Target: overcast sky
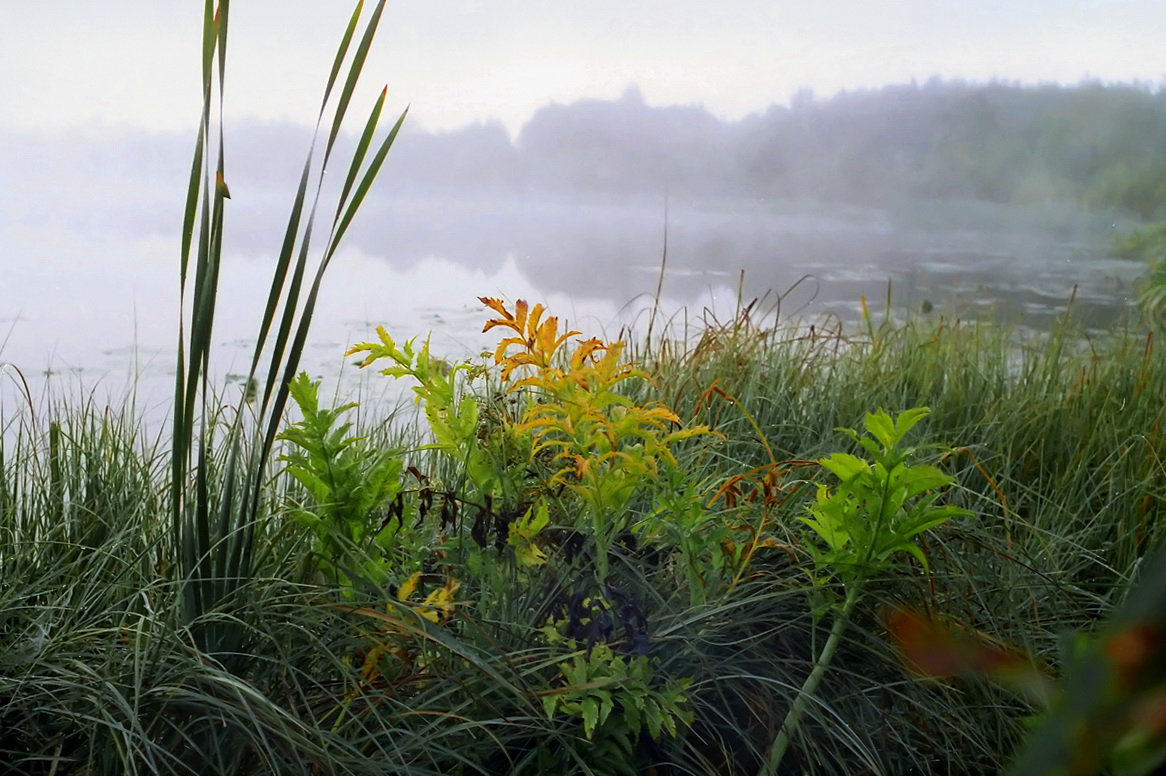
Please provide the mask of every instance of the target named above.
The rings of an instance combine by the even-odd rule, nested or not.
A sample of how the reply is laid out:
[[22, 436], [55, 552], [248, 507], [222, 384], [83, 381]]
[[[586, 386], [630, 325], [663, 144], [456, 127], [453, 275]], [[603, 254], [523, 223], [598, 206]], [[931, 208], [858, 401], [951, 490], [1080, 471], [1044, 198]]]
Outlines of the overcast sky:
[[[722, 118], [737, 118], [787, 100], [800, 87], [811, 87], [818, 95], [930, 77], [1075, 83], [1086, 77], [1160, 85], [1166, 72], [1166, 0], [905, 0], [587, 0], [390, 0], [365, 78], [365, 103], [387, 82], [397, 110], [411, 102], [413, 121], [428, 129], [446, 129], [498, 117], [514, 133], [541, 105], [584, 98], [615, 98], [634, 81], [650, 105], [700, 104]], [[199, 101], [197, 62], [202, 0], [61, 0], [29, 3], [0, 0], [6, 15], [0, 30], [0, 127], [189, 129], [196, 124]], [[354, 4], [348, 0], [234, 0], [228, 65], [228, 117], [311, 121], [337, 42]]]

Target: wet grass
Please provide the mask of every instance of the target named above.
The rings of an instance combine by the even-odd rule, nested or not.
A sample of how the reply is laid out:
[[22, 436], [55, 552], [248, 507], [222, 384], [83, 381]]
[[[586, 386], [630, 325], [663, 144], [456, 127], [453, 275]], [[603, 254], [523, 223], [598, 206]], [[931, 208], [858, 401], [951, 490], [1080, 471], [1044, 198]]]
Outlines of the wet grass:
[[[727, 324], [706, 322], [693, 347], [672, 348], [663, 340], [641, 350], [656, 366], [658, 392], [683, 417], [699, 418], [726, 436], [717, 454], [685, 465], [708, 467], [709, 473], [765, 467], [772, 456], [795, 472], [797, 462], [820, 457], [838, 448], [837, 426], [853, 426], [872, 408], [931, 407], [927, 437], [947, 452], [943, 466], [960, 484], [950, 500], [976, 515], [936, 530], [926, 542], [933, 573], [927, 578], [886, 579], [869, 611], [868, 634], [855, 634], [849, 663], [854, 677], [848, 694], [819, 709], [821, 730], [802, 739], [812, 750], [843, 730], [854, 742], [840, 736], [829, 747], [837, 755], [850, 747], [850, 769], [874, 761], [874, 772], [984, 772], [999, 769], [1003, 751], [1022, 733], [1023, 702], [986, 685], [903, 684], [879, 637], [878, 608], [907, 605], [938, 613], [1022, 648], [1039, 660], [1056, 666], [1067, 631], [1091, 628], [1124, 597], [1148, 549], [1162, 543], [1165, 441], [1162, 436], [1166, 368], [1150, 334], [1133, 328], [1096, 341], [1080, 336], [1069, 315], [1053, 333], [1025, 340], [1009, 330], [986, 323], [917, 320], [880, 326], [870, 319], [855, 332], [836, 327], [764, 328], [744, 313]], [[764, 647], [758, 657], [770, 677], [789, 675], [787, 656], [765, 658]], [[702, 402], [702, 388], [715, 382], [732, 401]], [[805, 676], [808, 661], [791, 675]], [[789, 527], [789, 511], [778, 520]]]
[[[255, 395], [229, 404], [216, 395], [208, 375], [228, 191], [220, 107], [230, 3], [204, 3], [202, 116], [187, 195], [180, 266], [182, 308], [171, 432], [164, 438], [147, 436], [132, 401], [114, 410], [82, 398], [39, 409], [32, 395], [0, 408], [0, 765], [13, 774], [330, 774], [757, 773], [831, 628], [824, 612], [837, 584], [817, 577], [799, 518], [822, 475], [814, 460], [851, 444], [835, 428], [856, 427], [868, 411], [931, 407], [921, 450], [958, 482], [945, 499], [971, 512], [925, 535], [928, 569], [903, 561], [864, 581], [864, 600], [849, 615], [826, 676], [791, 740], [781, 773], [994, 774], [1007, 764], [1033, 709], [1026, 698], [976, 675], [945, 682], [919, 679], [902, 667], [883, 614], [899, 604], [934, 611], [1055, 667], [1061, 633], [1092, 627], [1122, 601], [1147, 551], [1162, 540], [1163, 446], [1161, 427], [1166, 370], [1150, 339], [1130, 331], [1099, 341], [1082, 340], [1071, 323], [1030, 342], [993, 326], [923, 321], [842, 328], [767, 329], [743, 311], [729, 323], [706, 322], [691, 340], [631, 343], [650, 379], [638, 378], [612, 342], [560, 343], [555, 326], [525, 328], [500, 300], [485, 300], [520, 351], [510, 394], [485, 365], [448, 365], [411, 352], [395, 366], [427, 387], [427, 416], [412, 426], [361, 407], [359, 429], [347, 428], [342, 410], [322, 408], [290, 438], [289, 394], [305, 416], [306, 385], [292, 389], [323, 275], [405, 118], [373, 145], [385, 93], [376, 101], [354, 152], [318, 263], [308, 250], [320, 183], [385, 3], [381, 0], [358, 38], [359, 2], [343, 36], [318, 118], [328, 137], [304, 165], [245, 382], [255, 381]], [[587, 444], [571, 447], [574, 428], [584, 426]]]
[[[689, 679], [692, 722], [676, 738], [636, 736], [626, 752], [618, 742], [586, 739], [568, 716], [546, 717], [539, 704], [561, 655], [538, 638], [541, 617], [568, 585], [570, 565], [550, 564], [532, 576], [500, 560], [492, 599], [484, 588], [464, 590], [455, 620], [437, 626], [400, 605], [392, 589], [340, 588], [324, 582], [311, 562], [311, 532], [293, 518], [305, 495], [274, 464], [266, 467], [251, 572], [231, 600], [188, 622], [168, 506], [169, 449], [158, 439], [143, 438], [134, 416], [87, 404], [58, 407], [34, 421], [18, 407], [8, 408], [0, 489], [0, 758], [13, 773], [401, 773], [618, 772], [615, 759], [638, 772], [753, 773], [826, 633], [812, 611], [796, 524], [814, 468], [799, 464], [845, 446], [834, 427], [854, 424], [871, 408], [931, 407], [926, 440], [952, 453], [941, 463], [960, 483], [949, 499], [975, 513], [929, 534], [925, 547], [933, 573], [907, 569], [874, 582], [786, 759], [790, 773], [994, 773], [1007, 761], [1032, 710], [1023, 698], [981, 679], [923, 682], [905, 670], [887, 639], [882, 612], [903, 603], [939, 612], [1056, 666], [1058, 638], [1071, 629], [1090, 629], [1122, 600], [1145, 552], [1162, 539], [1163, 449], [1161, 427], [1166, 370], [1150, 339], [1131, 331], [1100, 342], [1077, 339], [1071, 325], [1026, 344], [992, 325], [917, 322], [844, 333], [837, 330], [768, 331], [743, 317], [725, 325], [711, 325], [688, 347], [641, 347], [657, 384], [638, 389], [668, 403], [685, 420], [707, 421], [721, 437], [682, 449], [679, 466], [703, 489], [711, 511], [731, 511], [708, 496], [734, 474], [782, 464], [784, 498], [770, 505], [768, 534], [779, 540], [757, 549], [745, 577], [695, 605], [666, 543], [653, 554], [628, 552], [618, 564], [622, 588], [639, 592], [657, 675]], [[232, 422], [227, 409], [211, 423], [209, 468], [222, 471]], [[372, 430], [377, 445], [402, 449], [420, 466], [427, 459], [397, 423]], [[364, 657], [379, 643], [401, 653], [370, 678]], [[231, 649], [207, 650], [206, 633], [230, 633]], [[762, 506], [736, 505], [754, 522]]]

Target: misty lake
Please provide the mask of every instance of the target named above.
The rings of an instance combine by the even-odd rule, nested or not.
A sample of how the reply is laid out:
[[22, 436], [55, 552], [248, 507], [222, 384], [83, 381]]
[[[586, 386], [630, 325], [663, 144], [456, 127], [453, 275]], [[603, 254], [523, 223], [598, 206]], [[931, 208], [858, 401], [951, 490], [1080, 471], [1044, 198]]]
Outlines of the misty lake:
[[[341, 357], [348, 345], [373, 337], [374, 326], [383, 325], [399, 340], [432, 332], [433, 351], [450, 358], [479, 351], [496, 340], [480, 334], [484, 315], [478, 295], [541, 301], [576, 329], [613, 336], [623, 327], [644, 331], [666, 249], [661, 311], [672, 320], [674, 334], [705, 316], [728, 321], [740, 302], [759, 297], [769, 322], [834, 318], [855, 321], [863, 294], [881, 316], [888, 293], [897, 315], [929, 307], [930, 315], [995, 320], [1035, 330], [1048, 328], [1075, 295], [1073, 310], [1090, 331], [1113, 326], [1132, 305], [1142, 265], [1108, 257], [1115, 226], [1098, 217], [1052, 209], [1023, 211], [980, 203], [914, 203], [886, 210], [824, 209], [804, 204], [741, 200], [668, 200], [633, 199], [550, 198], [530, 201], [487, 194], [465, 199], [437, 194], [369, 199], [344, 247], [329, 268], [303, 365], [310, 373], [351, 383], [360, 379]], [[163, 413], [172, 388], [177, 316], [178, 228], [173, 194], [145, 193], [138, 210], [101, 213], [102, 203], [68, 203], [58, 212], [33, 211], [9, 192], [3, 205], [0, 299], [0, 361], [18, 366], [39, 395], [81, 390], [119, 405], [133, 384], [140, 410]], [[287, 206], [275, 195], [245, 199], [236, 193], [229, 216], [213, 371], [228, 385], [245, 372]], [[0, 398], [11, 407], [14, 382], [0, 376]]]

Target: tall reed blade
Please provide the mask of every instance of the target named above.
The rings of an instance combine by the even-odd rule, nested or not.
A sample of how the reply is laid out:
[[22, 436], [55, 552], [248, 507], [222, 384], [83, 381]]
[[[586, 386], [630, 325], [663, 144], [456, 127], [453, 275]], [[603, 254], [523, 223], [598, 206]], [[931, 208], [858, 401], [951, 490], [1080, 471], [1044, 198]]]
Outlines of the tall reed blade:
[[[307, 299], [301, 302], [301, 290], [308, 271], [312, 231], [326, 169], [383, 11], [385, 0], [378, 3], [358, 43], [328, 124], [330, 128], [309, 209], [308, 202], [316, 140], [362, 13], [363, 2], [358, 2], [346, 28], [326, 84], [313, 140], [297, 187], [256, 340], [248, 379], [254, 379], [267, 352], [271, 350], [255, 427], [244, 426], [242, 406], [226, 421], [221, 421], [209, 381], [213, 331], [222, 258], [226, 200], [230, 198], [225, 167], [223, 108], [229, 1], [204, 4], [202, 51], [203, 104], [184, 210], [180, 260], [180, 316], [170, 483], [173, 541], [183, 580], [183, 624], [194, 627], [202, 647], [211, 650], [234, 649], [233, 637], [220, 627], [213, 631], [196, 626], [200, 618], [234, 599], [250, 577], [254, 536], [259, 519], [261, 486], [288, 395], [287, 384], [298, 367], [323, 274], [347, 227], [376, 176], [405, 116], [397, 121], [353, 190], [376, 130], [387, 88], [376, 102], [354, 154], [322, 259], [315, 271]], [[218, 139], [213, 173], [207, 166], [208, 146], [215, 116]], [[225, 444], [213, 449], [210, 441], [225, 431]], [[222, 460], [212, 459], [211, 450], [220, 449]], [[278, 316], [279, 324], [273, 337], [270, 331]]]
[[[287, 278], [297, 239], [309, 182], [316, 138], [334, 85], [354, 33], [363, 5], [362, 0], [357, 5], [347, 27], [332, 67], [318, 114], [312, 143], [305, 161], [279, 254], [250, 370], [251, 377], [255, 375], [271, 325], [275, 317]], [[272, 392], [276, 371], [269, 370], [268, 379], [262, 399], [260, 413], [265, 411]], [[277, 362], [283, 355], [278, 346], [272, 360]], [[286, 339], [286, 326], [281, 326], [282, 333], [276, 340]], [[325, 151], [324, 165], [326, 169], [330, 148]]]

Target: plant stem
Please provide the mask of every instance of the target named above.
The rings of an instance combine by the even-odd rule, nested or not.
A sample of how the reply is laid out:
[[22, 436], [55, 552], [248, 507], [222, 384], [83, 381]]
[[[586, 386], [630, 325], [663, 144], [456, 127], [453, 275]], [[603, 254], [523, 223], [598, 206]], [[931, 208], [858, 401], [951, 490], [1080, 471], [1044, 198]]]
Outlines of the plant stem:
[[814, 694], [840, 642], [851, 613], [859, 597], [863, 581], [859, 580], [848, 587], [847, 595], [833, 622], [829, 636], [812, 669], [800, 690], [767, 754], [766, 761], [759, 772], [759, 776], [775, 776], [787, 750], [791, 739], [798, 727], [811, 698]]

